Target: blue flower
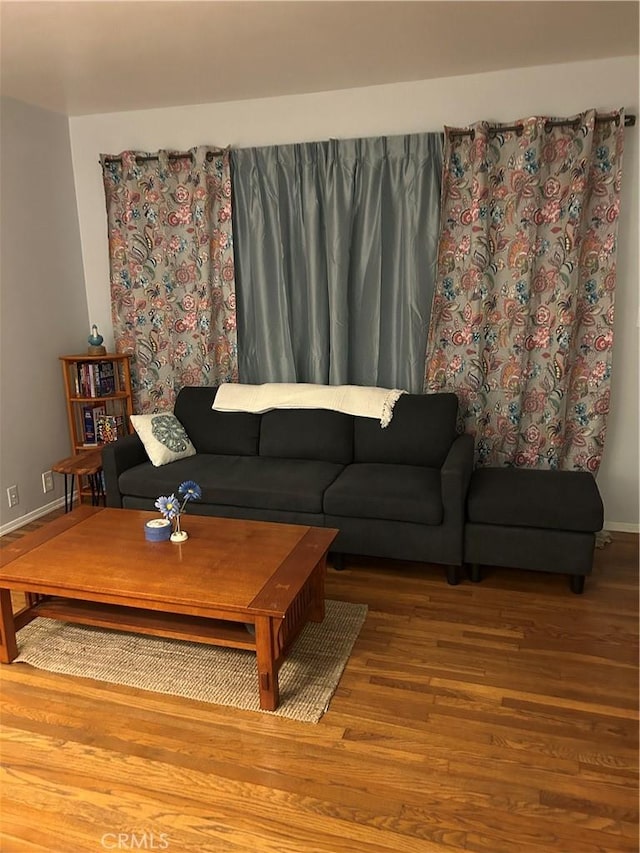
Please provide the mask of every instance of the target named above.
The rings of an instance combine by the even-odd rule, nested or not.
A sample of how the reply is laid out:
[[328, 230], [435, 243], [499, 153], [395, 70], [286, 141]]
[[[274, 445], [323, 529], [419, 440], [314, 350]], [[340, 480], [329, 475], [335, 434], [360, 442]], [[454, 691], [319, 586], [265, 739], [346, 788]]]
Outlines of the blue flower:
[[576, 198], [572, 198], [568, 206], [568, 212], [570, 217], [574, 219], [579, 219], [582, 207], [581, 202]]
[[539, 165], [536, 158], [536, 151], [532, 148], [528, 148], [524, 155], [525, 162], [524, 166], [524, 170], [530, 174], [535, 174], [539, 169]]
[[453, 279], [450, 277], [445, 277], [443, 280], [443, 291], [445, 298], [449, 301], [455, 301], [455, 293]]
[[178, 491], [180, 496], [183, 497], [185, 502], [192, 500], [200, 500], [202, 496], [201, 487], [196, 482], [189, 480], [180, 484]]
[[173, 494], [168, 497], [164, 496], [160, 496], [155, 503], [156, 508], [161, 512], [164, 517], [171, 520], [179, 514], [180, 510], [178, 502], [174, 494]]
[[455, 178], [459, 180], [464, 176], [464, 171], [459, 155], [453, 152], [451, 159], [451, 170]]
[[589, 420], [587, 410], [585, 404], [581, 403], [574, 406], [574, 411], [578, 422], [580, 426], [584, 427], [588, 426]]
[[483, 439], [480, 439], [477, 444], [477, 449], [479, 461], [485, 461], [489, 456], [491, 451], [491, 447], [487, 441]]
[[520, 421], [521, 417], [521, 413], [519, 405], [516, 401], [511, 401], [508, 405], [508, 419], [510, 423], [514, 425], [518, 425]]

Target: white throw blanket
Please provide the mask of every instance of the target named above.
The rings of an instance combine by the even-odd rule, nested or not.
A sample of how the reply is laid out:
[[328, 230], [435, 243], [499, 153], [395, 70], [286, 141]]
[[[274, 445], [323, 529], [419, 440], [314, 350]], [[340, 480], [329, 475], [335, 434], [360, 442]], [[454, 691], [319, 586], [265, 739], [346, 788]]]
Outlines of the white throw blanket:
[[387, 427], [391, 420], [395, 403], [405, 390], [348, 385], [334, 386], [299, 383], [268, 383], [260, 385], [225, 383], [219, 387], [212, 408], [217, 411], [262, 413], [272, 409], [284, 408], [329, 409], [353, 415], [378, 419], [382, 428]]

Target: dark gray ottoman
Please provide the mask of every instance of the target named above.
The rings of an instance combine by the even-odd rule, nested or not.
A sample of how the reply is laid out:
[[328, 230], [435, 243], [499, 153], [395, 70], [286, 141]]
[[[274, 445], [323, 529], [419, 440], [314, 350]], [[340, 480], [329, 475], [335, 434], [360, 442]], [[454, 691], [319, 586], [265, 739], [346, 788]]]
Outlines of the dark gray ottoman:
[[591, 573], [596, 532], [603, 528], [603, 504], [594, 478], [589, 472], [536, 470], [509, 468], [482, 468], [474, 471], [468, 492], [464, 552], [465, 562], [471, 565], [471, 580], [481, 580], [480, 565], [491, 565], [569, 574], [572, 592], [583, 593], [585, 576]]

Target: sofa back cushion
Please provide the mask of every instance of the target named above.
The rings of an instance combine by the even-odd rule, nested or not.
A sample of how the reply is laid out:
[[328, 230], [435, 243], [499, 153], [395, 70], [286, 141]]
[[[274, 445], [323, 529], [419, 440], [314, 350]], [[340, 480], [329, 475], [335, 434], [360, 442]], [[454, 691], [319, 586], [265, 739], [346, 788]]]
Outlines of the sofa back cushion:
[[456, 423], [458, 404], [457, 395], [450, 393], [430, 394], [403, 394], [396, 402], [390, 424], [384, 430], [376, 419], [358, 417], [354, 419], [354, 461], [360, 463], [385, 463], [411, 465], [419, 465], [440, 469], [456, 436]]
[[328, 410], [314, 409], [275, 409], [264, 413], [262, 417], [259, 448], [261, 456], [304, 459], [347, 464], [353, 461], [353, 416]]
[[217, 391], [216, 387], [185, 387], [180, 390], [175, 402], [174, 413], [185, 429], [192, 443], [199, 453], [241, 455], [257, 455], [261, 415], [239, 412], [218, 412], [211, 409]]

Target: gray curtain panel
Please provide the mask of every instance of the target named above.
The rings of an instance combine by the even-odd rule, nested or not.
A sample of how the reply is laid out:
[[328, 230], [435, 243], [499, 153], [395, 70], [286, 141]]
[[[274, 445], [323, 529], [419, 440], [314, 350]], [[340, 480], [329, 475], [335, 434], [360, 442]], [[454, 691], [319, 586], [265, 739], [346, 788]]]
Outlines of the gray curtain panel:
[[442, 164], [442, 135], [434, 133], [391, 137], [327, 141], [231, 151], [238, 338], [239, 377], [242, 382], [301, 382], [397, 387], [420, 393], [423, 387], [426, 344], [435, 276]]

